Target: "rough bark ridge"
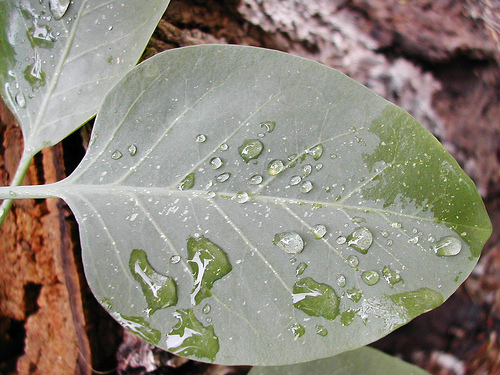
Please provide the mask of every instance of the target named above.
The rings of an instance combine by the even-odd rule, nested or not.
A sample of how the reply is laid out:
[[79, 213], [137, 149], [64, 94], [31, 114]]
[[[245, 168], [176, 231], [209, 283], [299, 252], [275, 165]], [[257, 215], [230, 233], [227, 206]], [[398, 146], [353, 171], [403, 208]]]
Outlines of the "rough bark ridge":
[[[379, 347], [402, 356], [435, 374], [500, 374], [500, 249], [498, 245], [500, 217], [500, 68], [500, 3], [481, 0], [441, 1], [405, 0], [173, 0], [150, 43], [150, 49], [157, 52], [174, 47], [204, 43], [236, 43], [277, 49], [313, 59], [340, 70], [412, 113], [440, 139], [475, 181], [486, 202], [494, 224], [494, 233], [474, 273], [453, 297], [440, 308], [419, 318], [378, 343]], [[0, 232], [0, 350], [0, 372], [55, 374], [90, 373], [90, 365], [99, 370], [117, 369], [121, 374], [210, 374], [245, 373], [247, 369], [226, 368], [189, 362], [157, 350], [125, 333], [122, 340], [122, 331], [97, 305], [88, 291], [82, 278], [75, 224], [63, 203], [54, 201], [18, 202]], [[82, 150], [80, 134], [61, 145], [45, 151], [35, 159], [25, 183], [44, 183], [62, 178], [77, 162]], [[6, 184], [13, 172], [22, 146], [19, 128], [3, 106], [0, 115], [0, 170], [2, 183]], [[111, 359], [117, 352], [118, 364]]]

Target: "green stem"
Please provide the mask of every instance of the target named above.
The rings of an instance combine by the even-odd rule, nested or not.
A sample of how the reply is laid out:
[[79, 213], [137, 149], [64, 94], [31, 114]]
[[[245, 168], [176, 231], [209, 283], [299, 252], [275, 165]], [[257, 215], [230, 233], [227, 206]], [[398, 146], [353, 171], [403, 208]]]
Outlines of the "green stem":
[[[10, 186], [1, 188], [0, 189], [5, 190], [10, 190], [11, 187], [15, 187], [21, 185], [27, 173], [30, 163], [34, 156], [31, 152], [27, 152], [25, 148], [22, 155], [20, 160], [15, 174]], [[0, 199], [5, 199], [2, 203], [0, 206], [0, 225], [2, 225], [13, 203], [13, 199], [6, 199], [12, 197], [9, 195], [5, 196], [4, 194], [0, 194]]]

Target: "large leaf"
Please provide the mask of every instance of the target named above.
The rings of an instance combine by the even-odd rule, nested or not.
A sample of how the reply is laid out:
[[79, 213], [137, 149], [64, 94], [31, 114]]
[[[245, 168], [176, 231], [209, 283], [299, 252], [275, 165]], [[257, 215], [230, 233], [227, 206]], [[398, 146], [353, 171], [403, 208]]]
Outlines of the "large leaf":
[[8, 0], [0, 2], [0, 93], [18, 120], [22, 129], [25, 143], [25, 151], [20, 166], [20, 170], [13, 183], [20, 184], [31, 158], [43, 148], [54, 145], [71, 133], [95, 114], [107, 92], [120, 78], [136, 64], [159, 20], [167, 7], [169, 0], [114, 0], [110, 1], [94, 0]]
[[167, 51], [137, 66], [107, 96], [98, 115], [87, 156], [69, 178], [52, 186], [12, 189], [11, 196], [57, 196], [66, 199], [79, 222], [86, 275], [94, 294], [118, 321], [153, 344], [187, 357], [227, 364], [286, 364], [318, 359], [363, 346], [383, 336], [422, 313], [441, 304], [471, 272], [492, 227], [475, 186], [435, 138], [410, 115], [339, 72], [308, 60], [273, 51], [237, 46], [200, 46]]
[[429, 373], [413, 365], [407, 363], [401, 360], [369, 347], [364, 347], [359, 349], [340, 354], [334, 357], [295, 365], [281, 366], [255, 367], [250, 371], [248, 375], [302, 375], [306, 374], [323, 375], [430, 375]]

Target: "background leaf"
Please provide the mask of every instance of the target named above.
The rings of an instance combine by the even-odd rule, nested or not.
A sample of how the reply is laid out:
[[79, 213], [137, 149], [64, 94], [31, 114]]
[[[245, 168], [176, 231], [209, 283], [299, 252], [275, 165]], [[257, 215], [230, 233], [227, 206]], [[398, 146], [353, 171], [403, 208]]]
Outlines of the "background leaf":
[[254, 367], [249, 373], [249, 375], [301, 375], [305, 374], [326, 375], [364, 375], [368, 374], [373, 375], [429, 375], [429, 373], [413, 365], [407, 363], [395, 357], [386, 354], [370, 347], [364, 347], [352, 351], [340, 354], [334, 357], [300, 364], [285, 366]]
[[[422, 313], [441, 304], [471, 272], [492, 227], [474, 185], [440, 143], [411, 116], [340, 73], [314, 62], [273, 51], [237, 46], [200, 46], [168, 51], [136, 67], [108, 95], [97, 118], [88, 153], [73, 175], [56, 185], [23, 189], [46, 196], [60, 196], [68, 202], [79, 222], [86, 275], [93, 292], [118, 321], [159, 346], [196, 359], [227, 364], [287, 364], [327, 357], [371, 343]], [[169, 296], [165, 309], [155, 298], [162, 293]], [[171, 280], [175, 281], [176, 305], [172, 296]]]
[[9, 0], [0, 2], [0, 69], [1, 95], [18, 120], [23, 132], [25, 148], [18, 175], [14, 179], [14, 186], [21, 183], [31, 158], [42, 149], [57, 143], [95, 115], [106, 93], [121, 77], [135, 65], [168, 4], [169, 0], [136, 1], [64, 0], [39, 1], [35, 0]]

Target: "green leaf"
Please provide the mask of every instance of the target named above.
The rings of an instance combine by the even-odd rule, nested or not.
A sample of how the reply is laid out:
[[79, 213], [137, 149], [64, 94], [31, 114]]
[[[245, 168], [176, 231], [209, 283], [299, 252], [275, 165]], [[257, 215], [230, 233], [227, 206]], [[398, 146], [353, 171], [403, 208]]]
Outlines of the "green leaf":
[[29, 0], [24, 1], [9, 0], [0, 2], [0, 92], [4, 100], [19, 121], [24, 137], [24, 153], [17, 176], [13, 179], [13, 185], [21, 184], [31, 158], [43, 148], [54, 145], [67, 136], [95, 115], [105, 95], [114, 84], [135, 65], [168, 4], [170, 0], [152, 0], [148, 1], [54, 0], [49, 1]]
[[[417, 316], [441, 304], [471, 272], [492, 227], [475, 186], [439, 142], [410, 115], [337, 71], [314, 62], [274, 51], [238, 46], [199, 46], [167, 51], [137, 66], [109, 92], [97, 117], [88, 153], [73, 174], [63, 182], [43, 187], [20, 187], [1, 192], [5, 197], [56, 196], [66, 199], [79, 222], [85, 270], [92, 291], [111, 313], [144, 318], [150, 328], [163, 332], [157, 346], [197, 359], [225, 364], [278, 365], [324, 358], [371, 343]], [[150, 297], [128, 266], [135, 248], [144, 251], [155, 273], [175, 280], [178, 303], [150, 313]], [[210, 335], [198, 334], [204, 326], [217, 337], [217, 354], [184, 350], [167, 338], [177, 328], [180, 311], [189, 311], [197, 328], [188, 328], [189, 345], [202, 346]]]
[[363, 348], [340, 354], [331, 358], [324, 359], [305, 363], [285, 366], [253, 367], [248, 375], [302, 375], [306, 374], [323, 375], [427, 375], [431, 374], [413, 365], [407, 363], [401, 360], [369, 347], [363, 347]]

